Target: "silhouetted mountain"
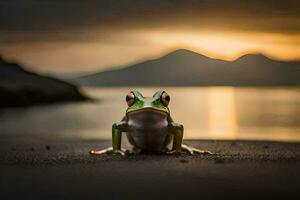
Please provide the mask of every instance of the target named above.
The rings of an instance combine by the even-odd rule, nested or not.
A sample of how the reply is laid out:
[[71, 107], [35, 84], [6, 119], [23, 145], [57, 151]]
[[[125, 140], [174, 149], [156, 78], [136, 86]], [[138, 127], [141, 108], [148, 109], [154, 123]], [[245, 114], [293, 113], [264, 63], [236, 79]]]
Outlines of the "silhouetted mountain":
[[86, 86], [170, 86], [215, 86], [219, 85], [246, 86], [264, 86], [287, 85], [300, 85], [300, 61], [294, 62], [288, 62], [276, 61], [259, 54], [255, 55], [245, 55], [233, 61], [228, 61], [213, 59], [185, 49], [180, 49], [163, 56], [158, 59], [150, 60], [120, 69], [101, 72], [76, 78], [76, 81], [80, 84]]
[[77, 87], [69, 83], [49, 77], [43, 76], [27, 71], [21, 67], [17, 64], [12, 64], [6, 62], [0, 58], [0, 107], [7, 106], [26, 106], [36, 104], [51, 103], [63, 101], [75, 101], [84, 100], [87, 98], [78, 91]]

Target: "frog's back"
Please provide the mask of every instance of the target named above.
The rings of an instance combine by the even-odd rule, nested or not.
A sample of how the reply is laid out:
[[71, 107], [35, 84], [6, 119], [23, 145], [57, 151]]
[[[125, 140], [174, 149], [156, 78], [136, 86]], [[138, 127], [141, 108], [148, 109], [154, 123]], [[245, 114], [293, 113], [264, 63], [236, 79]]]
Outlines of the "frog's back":
[[128, 133], [134, 141], [137, 148], [147, 151], [154, 152], [160, 152], [162, 149], [166, 140], [168, 133], [168, 114], [163, 112], [150, 109], [145, 110], [141, 110], [136, 112], [128, 113], [128, 124], [129, 126]]

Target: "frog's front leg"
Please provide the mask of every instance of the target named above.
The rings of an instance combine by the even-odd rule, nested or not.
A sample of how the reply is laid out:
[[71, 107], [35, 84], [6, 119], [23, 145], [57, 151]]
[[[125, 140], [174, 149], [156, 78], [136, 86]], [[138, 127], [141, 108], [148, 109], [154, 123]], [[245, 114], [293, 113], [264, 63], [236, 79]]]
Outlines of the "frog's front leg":
[[179, 153], [182, 151], [186, 152], [192, 155], [197, 154], [205, 154], [214, 155], [216, 154], [209, 152], [211, 151], [202, 150], [182, 144], [183, 138], [183, 125], [173, 122], [171, 122], [170, 125], [170, 132], [173, 136], [173, 145], [172, 150], [168, 152], [168, 151], [165, 153], [171, 154], [175, 153]]
[[169, 135], [170, 133], [173, 137], [173, 139], [172, 150], [169, 152], [166, 153], [180, 153], [181, 151], [182, 142], [183, 138], [183, 125], [177, 123], [171, 122], [169, 125]]
[[91, 150], [90, 153], [92, 155], [99, 155], [107, 153], [114, 153], [122, 155], [126, 155], [127, 151], [123, 149], [121, 149], [121, 144], [122, 132], [126, 132], [128, 128], [128, 125], [126, 121], [119, 121], [121, 122], [114, 123], [112, 127], [112, 147], [107, 148], [102, 150]]

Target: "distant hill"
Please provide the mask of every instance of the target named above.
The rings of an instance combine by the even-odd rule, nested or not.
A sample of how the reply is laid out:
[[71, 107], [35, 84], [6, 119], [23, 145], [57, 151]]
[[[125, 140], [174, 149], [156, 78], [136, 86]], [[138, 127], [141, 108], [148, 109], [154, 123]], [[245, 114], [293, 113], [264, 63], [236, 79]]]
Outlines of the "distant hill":
[[8, 63], [0, 58], [0, 107], [23, 106], [27, 106], [37, 104], [41, 104], [58, 102], [67, 101], [77, 101], [84, 100], [87, 98], [80, 93], [76, 86], [71, 84], [54, 78], [43, 76], [27, 71], [17, 64]]
[[259, 54], [255, 55], [251, 54], [245, 55], [233, 61], [228, 61], [213, 59], [185, 49], [179, 49], [157, 59], [145, 61], [134, 65], [119, 69], [101, 72], [75, 78], [75, 81], [84, 86], [279, 86], [300, 85], [300, 61], [294, 62], [288, 62], [276, 61]]

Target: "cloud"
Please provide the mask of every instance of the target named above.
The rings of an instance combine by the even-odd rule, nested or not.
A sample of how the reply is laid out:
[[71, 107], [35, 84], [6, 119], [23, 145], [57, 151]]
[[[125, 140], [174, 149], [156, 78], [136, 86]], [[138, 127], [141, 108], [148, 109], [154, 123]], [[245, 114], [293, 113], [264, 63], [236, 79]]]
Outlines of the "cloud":
[[263, 53], [273, 58], [288, 60], [299, 58], [300, 26], [300, 0], [294, 0], [221, 0], [105, 0], [0, 0], [0, 53], [4, 58], [15, 61], [34, 70], [54, 73], [97, 70], [127, 64], [141, 60], [158, 57], [171, 50], [178, 48], [187, 48], [212, 57], [223, 59], [233, 59], [244, 53]]
[[193, 31], [210, 30], [229, 30], [261, 32], [272, 32], [288, 34], [300, 34], [300, 2], [296, 0], [277, 1], [265, 0], [266, 1], [254, 0], [250, 1], [232, 0], [219, 1], [217, 0], [205, 0], [201, 1], [189, 0], [105, 0], [100, 1], [58, 0], [42, 0], [38, 1], [32, 0], [2, 0], [0, 3], [0, 42], [54, 41], [90, 41], [99, 40], [104, 42], [107, 39], [117, 37], [125, 32], [136, 30], [189, 30]]

